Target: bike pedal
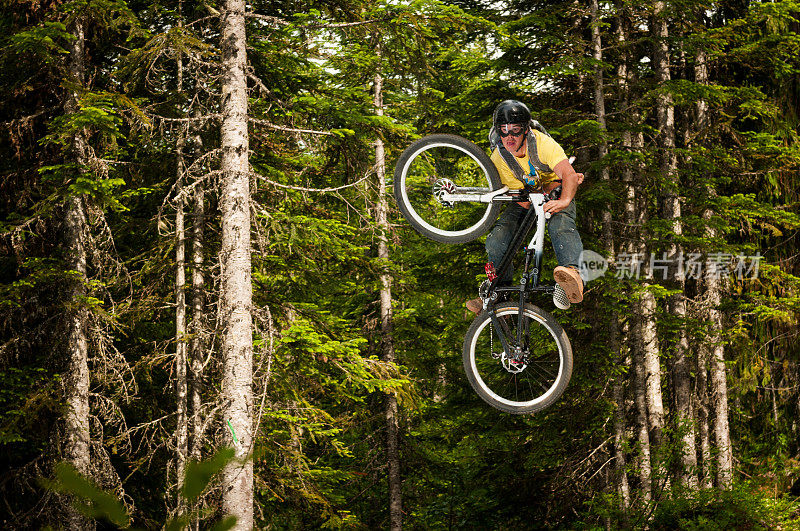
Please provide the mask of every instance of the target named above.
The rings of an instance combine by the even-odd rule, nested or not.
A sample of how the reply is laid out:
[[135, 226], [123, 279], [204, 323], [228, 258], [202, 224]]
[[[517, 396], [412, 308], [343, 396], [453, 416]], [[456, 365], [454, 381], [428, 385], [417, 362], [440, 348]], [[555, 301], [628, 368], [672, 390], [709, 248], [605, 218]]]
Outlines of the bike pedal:
[[565, 310], [570, 308], [571, 304], [567, 295], [564, 289], [558, 284], [556, 284], [555, 289], [553, 293], [553, 303], [558, 309]]

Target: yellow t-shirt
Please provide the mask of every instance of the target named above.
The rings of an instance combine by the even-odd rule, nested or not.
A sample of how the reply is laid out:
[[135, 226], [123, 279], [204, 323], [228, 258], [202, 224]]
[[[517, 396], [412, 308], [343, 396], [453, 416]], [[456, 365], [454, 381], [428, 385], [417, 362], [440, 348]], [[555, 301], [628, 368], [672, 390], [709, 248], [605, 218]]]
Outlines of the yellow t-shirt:
[[[536, 144], [539, 160], [551, 168], [553, 168], [559, 163], [567, 158], [563, 149], [556, 141], [538, 130], [531, 129], [536, 139]], [[501, 182], [503, 184], [514, 190], [520, 189], [524, 186], [514, 175], [501, 155], [498, 149], [495, 149], [491, 155], [491, 159], [498, 170]], [[530, 174], [529, 155], [526, 150], [526, 155], [523, 157], [514, 157], [522, 169], [525, 175]], [[558, 176], [553, 172], [548, 173], [543, 173], [538, 176], [538, 181], [540, 185], [548, 183], [558, 179]]]

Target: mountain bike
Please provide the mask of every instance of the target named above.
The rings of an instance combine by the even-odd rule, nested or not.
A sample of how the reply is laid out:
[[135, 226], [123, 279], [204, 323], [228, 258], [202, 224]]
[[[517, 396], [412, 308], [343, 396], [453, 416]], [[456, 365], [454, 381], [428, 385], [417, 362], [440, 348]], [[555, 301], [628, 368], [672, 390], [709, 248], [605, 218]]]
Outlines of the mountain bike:
[[[485, 308], [470, 324], [463, 345], [463, 365], [472, 388], [485, 402], [502, 411], [517, 414], [537, 412], [553, 404], [565, 390], [572, 375], [573, 359], [570, 341], [561, 326], [550, 313], [527, 301], [535, 294], [553, 295], [556, 286], [540, 283], [547, 214], [542, 207], [546, 201], [556, 198], [560, 188], [544, 195], [527, 185], [521, 190], [512, 190], [501, 184], [497, 169], [484, 151], [463, 137], [447, 134], [435, 134], [418, 139], [401, 154], [394, 171], [394, 196], [402, 214], [415, 230], [434, 241], [445, 243], [464, 243], [475, 239], [488, 232], [498, 215], [503, 203], [530, 201], [531, 205], [505, 256], [497, 268], [487, 267], [488, 278], [478, 289]], [[504, 287], [499, 282], [524, 244], [525, 238], [535, 225], [536, 230], [524, 252], [524, 267], [518, 284]]]

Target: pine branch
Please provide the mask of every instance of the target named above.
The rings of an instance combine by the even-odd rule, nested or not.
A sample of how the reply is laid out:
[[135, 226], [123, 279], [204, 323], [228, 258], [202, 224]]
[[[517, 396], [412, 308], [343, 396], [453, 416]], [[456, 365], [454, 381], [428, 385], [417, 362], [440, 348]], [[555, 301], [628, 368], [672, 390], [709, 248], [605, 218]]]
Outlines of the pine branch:
[[249, 117], [249, 122], [265, 126], [270, 128], [276, 130], [287, 132], [304, 133], [330, 136], [334, 134], [329, 131], [323, 131], [307, 129], [300, 129], [276, 125], [266, 120]]
[[[350, 27], [377, 23], [387, 21], [392, 17], [388, 16], [379, 18], [362, 21], [338, 23], [322, 23], [312, 24], [305, 26], [297, 26], [303, 29], [324, 29]], [[289, 26], [293, 24], [293, 22], [277, 17], [252, 13], [247, 13], [245, 17], [261, 20], [281, 26]]]
[[373, 166], [362, 178], [355, 182], [337, 187], [325, 188], [310, 188], [287, 185], [275, 182], [268, 179], [262, 175], [252, 170], [251, 167], [250, 175], [266, 182], [274, 186], [281, 188], [307, 192], [317, 192], [321, 193], [328, 192], [333, 192], [352, 187], [357, 185], [369, 178], [376, 170]]

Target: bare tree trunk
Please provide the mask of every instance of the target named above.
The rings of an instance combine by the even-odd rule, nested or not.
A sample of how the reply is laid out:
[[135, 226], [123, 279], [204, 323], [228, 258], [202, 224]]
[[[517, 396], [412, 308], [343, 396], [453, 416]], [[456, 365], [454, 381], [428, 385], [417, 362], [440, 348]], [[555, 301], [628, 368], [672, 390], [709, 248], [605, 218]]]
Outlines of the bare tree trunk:
[[[66, 248], [70, 270], [76, 272], [70, 287], [73, 308], [67, 319], [67, 367], [64, 382], [66, 409], [64, 421], [65, 433], [62, 452], [67, 462], [74, 466], [77, 471], [85, 476], [90, 476], [91, 455], [90, 449], [89, 402], [90, 374], [88, 364], [88, 311], [84, 305], [87, 281], [87, 258], [86, 241], [88, 226], [84, 196], [71, 194], [67, 199], [65, 219], [66, 235]], [[72, 32], [75, 37], [70, 49], [69, 72], [72, 81], [78, 86], [83, 86], [85, 71], [85, 19], [81, 15], [75, 19]], [[65, 524], [67, 529], [82, 530], [95, 529], [94, 522], [88, 520], [70, 505], [70, 500], [66, 497]], [[79, 172], [82, 172], [87, 162], [87, 140], [79, 133], [73, 137], [73, 148]], [[67, 95], [65, 110], [68, 115], [79, 111], [79, 93], [72, 92]]]
[[[176, 153], [177, 203], [176, 208], [176, 278], [176, 350], [175, 365], [176, 405], [176, 509], [178, 514], [184, 513], [186, 508], [181, 493], [185, 479], [185, 469], [188, 456], [187, 381], [187, 315], [186, 292], [185, 251], [184, 175], [185, 167], [184, 155], [185, 133], [182, 126], [177, 140]], [[180, 95], [183, 89], [183, 65], [182, 54], [178, 51], [177, 64], [177, 90]], [[183, 21], [179, 19], [179, 27]]]
[[[387, 430], [387, 449], [390, 529], [394, 531], [402, 529], [402, 481], [400, 469], [398, 407], [396, 396], [390, 392], [385, 396], [385, 414]], [[377, 221], [379, 229], [378, 257], [386, 266], [390, 259], [388, 243], [390, 228], [388, 221], [388, 203], [386, 197], [385, 160], [384, 144], [379, 136], [375, 143], [376, 170], [379, 186], [377, 204]], [[380, 276], [381, 284], [380, 297], [381, 319], [381, 341], [382, 359], [387, 362], [394, 362], [392, 303], [392, 277], [387, 269]], [[378, 72], [374, 79], [374, 104], [377, 116], [384, 116], [382, 96], [383, 78]], [[380, 57], [380, 48], [377, 53]]]
[[[645, 377], [638, 338], [643, 324], [637, 311], [638, 301], [632, 301], [633, 314], [631, 318], [632, 325], [627, 326], [630, 333], [629, 350], [631, 354], [631, 369], [629, 373], [632, 383], [637, 429], [636, 433], [639, 449], [637, 465], [643, 498], [645, 503], [651, 499], [651, 470], [649, 428], [647, 413]], [[639, 219], [637, 200], [638, 196], [634, 181], [635, 177], [634, 165], [626, 164], [623, 168], [622, 176], [625, 190], [624, 205], [625, 228], [623, 232], [623, 251], [630, 257], [638, 250], [637, 240], [640, 240], [638, 227]], [[628, 63], [631, 59], [628, 47], [629, 23], [623, 6], [618, 6], [617, 42], [622, 52], [622, 56], [617, 66], [617, 77], [620, 87], [621, 113], [627, 115], [631, 112], [629, 101], [629, 88], [635, 75], [628, 67]], [[622, 133], [622, 148], [631, 151], [642, 147], [641, 133], [635, 133], [627, 130]], [[614, 389], [615, 400], [624, 400], [624, 391], [620, 385]], [[615, 439], [624, 437], [624, 425], [615, 427]], [[624, 494], [627, 490], [627, 476], [623, 475], [625, 483], [619, 487]], [[635, 125], [639, 119], [634, 110], [630, 122]], [[626, 505], [630, 505], [629, 493]]]
[[[205, 313], [204, 254], [204, 231], [205, 215], [204, 192], [202, 177], [199, 177], [195, 183], [194, 192], [192, 196], [192, 224], [191, 228], [192, 250], [192, 298], [189, 345], [189, 375], [188, 402], [190, 409], [189, 428], [190, 426], [189, 453], [192, 460], [200, 460], [204, 437], [202, 410], [203, 374], [206, 354], [205, 349], [206, 318]], [[193, 143], [197, 153], [202, 153], [202, 140], [197, 133]], [[189, 528], [197, 530], [200, 525], [200, 516], [196, 514]]]
[[[205, 327], [206, 323], [205, 310], [204, 253], [205, 193], [202, 179], [198, 178], [194, 188], [191, 236], [192, 240], [192, 312], [190, 326], [189, 355], [190, 373], [189, 402], [191, 409], [191, 430], [190, 453], [192, 459], [199, 460], [201, 456], [201, 451], [203, 435], [203, 424], [201, 415], [205, 348]], [[193, 144], [198, 153], [202, 153], [202, 138], [196, 133]]]
[[[697, 369], [697, 386], [696, 384], [698, 410], [697, 414], [698, 426], [698, 432], [700, 440], [700, 456], [702, 461], [700, 473], [700, 488], [712, 488], [712, 473], [709, 428], [708, 372], [709, 360], [709, 350], [707, 345], [701, 345], [698, 352]], [[695, 102], [695, 135], [698, 136], [703, 134], [707, 126], [707, 114], [708, 106], [706, 101], [701, 98]], [[696, 52], [694, 71], [696, 83], [704, 85], [708, 83], [708, 71], [705, 51], [701, 49]], [[708, 222], [712, 216], [712, 211], [708, 209], [703, 212], [703, 218]], [[707, 224], [706, 233], [710, 238], [714, 237], [714, 230]]]
[[[714, 430], [714, 437], [717, 448], [717, 486], [726, 490], [731, 487], [733, 462], [728, 420], [727, 385], [724, 357], [724, 347], [721, 340], [722, 326], [722, 318], [718, 308], [721, 301], [722, 279], [713, 274], [706, 278], [706, 295], [708, 307], [706, 318], [711, 328], [711, 357], [710, 362], [712, 386], [713, 406], [715, 415]], [[695, 81], [699, 84], [708, 84], [706, 53], [701, 49], [695, 57]], [[704, 412], [705, 421], [706, 439], [702, 442], [704, 482], [710, 482], [710, 461], [707, 432], [708, 413], [706, 408]], [[707, 125], [707, 102], [701, 99], [695, 105], [697, 127], [699, 132], [703, 132]], [[714, 228], [707, 223], [706, 234], [712, 240], [717, 236]], [[710, 221], [713, 213], [709, 208], [702, 213], [705, 220]], [[709, 185], [706, 190], [710, 197], [715, 197], [716, 191]], [[702, 378], [706, 377], [705, 359], [702, 369]], [[705, 435], [701, 432], [701, 438]]]
[[[187, 383], [187, 310], [185, 292], [186, 287], [185, 270], [185, 243], [183, 187], [179, 185], [178, 190], [179, 196], [176, 215], [176, 357], [175, 383], [176, 387], [176, 462], [178, 511], [181, 512], [184, 508], [181, 502], [180, 492], [184, 483], [186, 462], [188, 455]], [[183, 160], [182, 151], [182, 142], [179, 141], [178, 154], [178, 173], [182, 173]]]
[[[650, 284], [646, 281], [643, 285], [642, 297], [638, 308], [641, 317], [644, 321], [639, 339], [643, 352], [647, 375], [648, 407], [653, 446], [659, 450], [656, 463], [664, 462], [661, 457], [664, 423], [664, 411], [661, 381], [660, 355], [655, 320], [657, 306], [654, 295], [648, 288]], [[674, 114], [670, 95], [658, 95], [657, 111], [660, 131], [658, 140], [662, 153], [661, 169], [663, 174], [668, 168], [674, 174]], [[653, 36], [656, 42], [654, 67], [658, 79], [669, 79], [668, 53], [666, 49], [666, 25], [661, 17], [664, 2], [655, 2], [654, 7]], [[662, 466], [657, 463], [655, 477], [660, 478], [667, 478]], [[639, 214], [643, 225], [647, 218], [647, 209], [645, 205]], [[647, 254], [643, 253], [648, 273], [652, 273]], [[646, 249], [643, 238], [641, 248]], [[675, 196], [672, 205], [678, 204]]]
[[[625, 429], [626, 407], [624, 381], [622, 375], [616, 377], [612, 389], [614, 402], [616, 406], [614, 412], [613, 424], [614, 434], [614, 449], [615, 465], [616, 487], [617, 493], [620, 499], [620, 509], [624, 512], [630, 507], [630, 490], [627, 475], [627, 467], [626, 458], [624, 450], [627, 440]], [[623, 360], [623, 366], [630, 368], [630, 359]], [[618, 335], [614, 340], [618, 348], [622, 347]]]
[[698, 433], [700, 444], [700, 456], [701, 460], [700, 475], [700, 488], [710, 488], [713, 486], [712, 475], [712, 464], [709, 425], [710, 427], [709, 408], [708, 381], [708, 368], [710, 353], [707, 346], [703, 345], [699, 351], [697, 363], [697, 379], [696, 384], [697, 406], [697, 415]]
[[[661, 386], [661, 375], [660, 358], [656, 322], [656, 301], [653, 292], [649, 289], [650, 283], [645, 280], [640, 291], [640, 298], [632, 305], [636, 321], [634, 329], [636, 347], [640, 357], [634, 357], [634, 365], [641, 364], [643, 372], [641, 385], [644, 386], [647, 412], [646, 417], [652, 437], [648, 437], [647, 442], [650, 448], [648, 456], [652, 463], [653, 449], [658, 450], [661, 443], [664, 424], [664, 413]], [[648, 220], [647, 204], [642, 199], [643, 194], [632, 191], [634, 196], [632, 200], [637, 204], [635, 208], [637, 219], [635, 223], [640, 228], [635, 245], [639, 256], [645, 257], [647, 253], [644, 228]], [[644, 146], [642, 134], [638, 133], [633, 136], [633, 151], [641, 151]], [[656, 472], [663, 476], [661, 467], [656, 465]], [[648, 493], [652, 489], [648, 486]]]
[[[638, 463], [640, 483], [644, 503], [648, 503], [652, 497], [652, 473], [649, 429], [647, 401], [647, 388], [646, 383], [647, 375], [643, 361], [640, 356], [644, 353], [639, 352], [639, 356], [634, 356], [633, 362], [634, 370], [634, 391], [638, 432], [639, 450]], [[641, 327], [643, 323], [639, 322], [634, 327]]]
[[[615, 405], [614, 414], [614, 455], [615, 469], [614, 480], [616, 491], [620, 498], [621, 509], [625, 512], [630, 502], [630, 497], [626, 471], [626, 460], [624, 452], [625, 436], [625, 425], [624, 377], [621, 373], [615, 377], [612, 389]], [[604, 77], [602, 68], [598, 65], [595, 69], [594, 80], [594, 94], [595, 112], [600, 129], [605, 132], [607, 128], [604, 91]], [[591, 6], [592, 22], [592, 45], [593, 57], [598, 63], [602, 61], [602, 44], [598, 0], [592, 0]], [[614, 262], [615, 248], [612, 226], [612, 211], [608, 209], [602, 212], [603, 237], [606, 245], [606, 253], [610, 261]], [[619, 361], [623, 360], [619, 329], [620, 325], [617, 312], [613, 310], [609, 323], [609, 339], [611, 346], [611, 351], [616, 353]], [[608, 142], [604, 139], [598, 147], [598, 159], [602, 160], [608, 153]], [[603, 182], [608, 183], [610, 179], [608, 167], [603, 166], [600, 177]]]
[[[643, 502], [648, 503], [652, 498], [653, 475], [652, 456], [653, 444], [650, 437], [650, 430], [654, 427], [663, 427], [663, 410], [656, 407], [661, 404], [660, 383], [660, 367], [658, 359], [658, 349], [654, 316], [655, 300], [651, 291], [644, 289], [640, 295], [640, 299], [632, 303], [634, 324], [633, 329], [633, 350], [632, 362], [634, 370], [634, 393], [637, 415], [639, 450], [638, 466]], [[629, 227], [639, 227], [629, 242], [630, 249], [642, 254], [646, 248], [643, 243], [644, 234], [641, 229], [647, 220], [646, 205], [641, 201], [633, 182], [633, 170], [625, 168], [626, 190], [626, 217]], [[639, 151], [643, 149], [643, 139], [641, 133], [630, 134], [626, 133], [623, 140], [630, 142], [632, 151]]]
[[250, 244], [250, 215], [248, 110], [245, 72], [246, 62], [245, 0], [226, 0], [223, 6], [221, 40], [222, 54], [221, 145], [222, 195], [220, 202], [222, 217], [222, 245], [220, 254], [222, 299], [221, 303], [223, 371], [222, 390], [222, 417], [224, 428], [235, 451], [236, 460], [226, 466], [222, 475], [222, 507], [225, 514], [236, 516], [236, 530], [249, 530], [253, 528], [253, 465], [251, 457], [253, 400], [252, 381], [252, 290]]
[[[676, 411], [674, 417], [676, 433], [680, 434], [678, 445], [681, 468], [678, 477], [683, 486], [692, 489], [696, 488], [696, 447], [694, 429], [690, 424], [693, 418], [691, 392], [691, 372], [687, 357], [689, 349], [685, 326], [686, 317], [685, 282], [680, 271], [670, 268], [674, 278], [670, 280], [681, 292], [668, 298], [669, 312], [676, 317], [680, 323], [672, 357], [672, 375], [674, 386]], [[672, 229], [676, 237], [682, 234], [681, 211], [678, 190], [675, 121], [673, 100], [671, 94], [664, 92], [657, 97], [658, 141], [660, 152], [660, 173], [664, 181], [661, 213], [663, 218], [671, 221]], [[657, 83], [662, 86], [670, 81], [670, 56], [668, 44], [669, 33], [663, 1], [654, 2], [654, 13], [653, 30], [655, 43], [654, 62]], [[668, 255], [675, 258], [682, 253], [682, 247], [672, 242], [669, 247]]]
[[718, 309], [721, 299], [721, 293], [720, 280], [712, 275], [707, 280], [707, 297], [710, 307], [708, 316], [711, 324], [712, 332], [711, 382], [712, 388], [712, 400], [715, 417], [714, 426], [714, 438], [717, 449], [717, 468], [716, 472], [717, 486], [723, 489], [729, 489], [732, 484], [733, 460], [728, 421], [728, 407], [726, 370], [724, 358], [724, 348], [721, 337], [722, 327], [722, 316]]

